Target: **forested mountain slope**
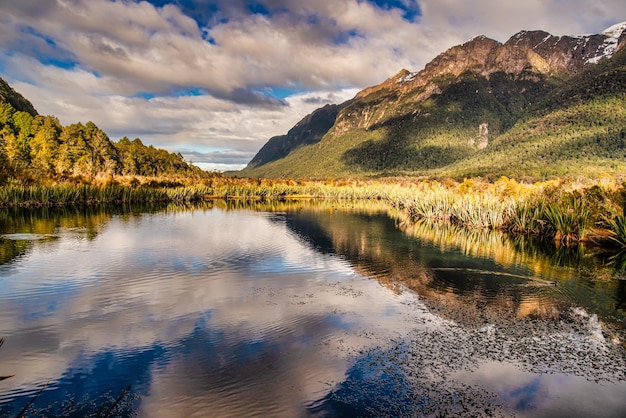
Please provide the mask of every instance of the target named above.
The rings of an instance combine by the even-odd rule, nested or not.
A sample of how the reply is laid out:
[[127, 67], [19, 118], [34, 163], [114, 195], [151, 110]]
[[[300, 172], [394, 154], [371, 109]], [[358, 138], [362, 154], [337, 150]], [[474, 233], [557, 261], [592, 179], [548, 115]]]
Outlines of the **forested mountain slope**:
[[55, 116], [40, 116], [31, 103], [0, 78], [0, 185], [11, 179], [21, 182], [36, 182], [44, 180], [65, 179], [69, 178], [91, 180], [97, 177], [106, 178], [116, 175], [171, 176], [195, 176], [205, 174], [202, 170], [185, 162], [182, 155], [144, 145], [138, 138], [131, 141], [127, 138], [114, 142], [99, 128], [92, 122], [71, 124], [63, 127]]
[[597, 35], [559, 37], [540, 31], [521, 31], [503, 43], [481, 36], [443, 52], [416, 74], [403, 70], [379, 85], [363, 90], [352, 100], [341, 105], [334, 123], [319, 141], [291, 146], [287, 156], [265, 157], [266, 163], [252, 163], [239, 175], [277, 177], [317, 177], [412, 175], [445, 176], [498, 175], [542, 177], [578, 173], [616, 172], [625, 170], [623, 137], [626, 118], [624, 57], [626, 53], [624, 29], [626, 25], [621, 23]]

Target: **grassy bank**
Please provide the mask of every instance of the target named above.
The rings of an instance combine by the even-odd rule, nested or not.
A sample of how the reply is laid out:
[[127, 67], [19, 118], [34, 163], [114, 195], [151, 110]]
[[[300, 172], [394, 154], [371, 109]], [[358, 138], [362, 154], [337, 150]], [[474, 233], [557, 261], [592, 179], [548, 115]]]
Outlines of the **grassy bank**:
[[63, 183], [47, 185], [9, 185], [0, 187], [0, 207], [26, 207], [113, 203], [178, 202], [196, 202], [213, 199], [274, 200], [300, 198], [365, 199], [397, 199], [408, 194], [409, 187], [388, 183], [334, 180], [322, 181], [310, 181], [259, 179], [245, 179], [216, 176], [208, 179], [183, 180], [169, 180], [150, 178], [119, 179], [114, 182], [98, 184], [79, 184]]
[[210, 178], [190, 180], [149, 178], [120, 178], [100, 184], [72, 184], [66, 183], [33, 186], [9, 185], [0, 188], [0, 207], [68, 206], [88, 204], [165, 202], [190, 203], [213, 199], [274, 200], [301, 198], [359, 199], [384, 200], [404, 212], [414, 222], [425, 220], [449, 223], [471, 229], [499, 230], [511, 235], [524, 235], [552, 241], [557, 245], [572, 246], [582, 243], [626, 249], [626, 185], [622, 180], [607, 176], [600, 179], [563, 179], [532, 183], [523, 183], [504, 177], [494, 182], [477, 179], [467, 179], [462, 182], [447, 179], [438, 181], [434, 180], [395, 179], [382, 181], [340, 180], [242, 179], [216, 175]]
[[469, 228], [500, 230], [512, 235], [524, 235], [552, 241], [557, 245], [573, 246], [583, 242], [590, 245], [614, 246], [626, 249], [626, 221], [625, 217], [626, 191], [624, 184], [614, 178], [592, 181], [555, 180], [525, 185], [504, 177], [493, 183], [471, 180], [445, 185], [438, 182], [425, 183], [420, 190], [408, 199], [391, 202], [406, 211], [413, 221], [421, 220], [442, 221]]

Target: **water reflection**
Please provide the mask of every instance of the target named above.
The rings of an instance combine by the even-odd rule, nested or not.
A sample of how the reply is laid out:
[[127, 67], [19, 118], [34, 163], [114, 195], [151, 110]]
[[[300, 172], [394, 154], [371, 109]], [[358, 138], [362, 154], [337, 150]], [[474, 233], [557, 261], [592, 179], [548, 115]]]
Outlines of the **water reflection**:
[[397, 291], [404, 285], [429, 300], [435, 300], [434, 308], [447, 304], [464, 306], [478, 312], [472, 313], [473, 318], [483, 315], [491, 309], [495, 318], [504, 314], [515, 317], [558, 317], [561, 311], [574, 306], [582, 306], [614, 324], [623, 326], [624, 312], [620, 307], [624, 296], [622, 284], [624, 276], [602, 263], [601, 259], [586, 254], [583, 249], [559, 249], [550, 253], [546, 247], [519, 239], [514, 242], [498, 232], [482, 230], [467, 230], [440, 223], [410, 223], [398, 212], [391, 213], [382, 206], [370, 207], [371, 211], [327, 211], [322, 205], [316, 209], [289, 212], [287, 216], [288, 225], [319, 248], [339, 254], [347, 259], [364, 274], [374, 277], [382, 284]]
[[[380, 202], [268, 202], [214, 201], [199, 207], [174, 207], [53, 211], [37, 213], [0, 213], [2, 260], [0, 268], [0, 335], [8, 339], [0, 351], [0, 373], [17, 375], [0, 383], [0, 414], [15, 415], [44, 382], [51, 381], [31, 412], [52, 405], [52, 415], [62, 415], [68, 399], [94, 404], [75, 413], [76, 417], [98, 408], [107, 393], [114, 398], [129, 383], [133, 390], [117, 413], [122, 415], [159, 416], [353, 416], [467, 414], [557, 415], [568, 407], [585, 412], [591, 396], [606, 403], [601, 416], [618, 415], [626, 410], [625, 402], [613, 399], [625, 390], [624, 335], [625, 280], [583, 250], [572, 259], [547, 253], [544, 249], [484, 231], [466, 231], [439, 224], [412, 224]], [[545, 395], [561, 386], [570, 390], [559, 398]]]
[[[348, 263], [332, 254], [321, 254], [287, 228], [284, 214], [207, 209], [183, 212], [178, 211], [111, 215], [103, 222], [97, 217], [87, 220], [74, 215], [48, 220], [52, 224], [44, 232], [58, 237], [47, 245], [36, 239], [22, 257], [12, 259], [0, 278], [0, 335], [7, 337], [0, 356], [0, 370], [17, 375], [0, 386], [1, 413], [14, 415], [43, 382], [52, 382], [37, 400], [38, 406], [55, 404], [54, 414], [60, 414], [65, 397], [99, 399], [106, 393], [117, 394], [129, 383], [138, 397], [136, 408], [142, 416], [218, 416], [259, 414], [290, 416], [301, 414], [306, 404], [328, 389], [330, 382], [342, 380], [351, 350], [374, 341], [370, 335], [360, 334], [362, 329], [380, 329], [379, 335], [397, 335], [396, 316], [409, 311], [401, 298], [355, 272]], [[29, 225], [6, 232], [20, 235], [35, 227]]]

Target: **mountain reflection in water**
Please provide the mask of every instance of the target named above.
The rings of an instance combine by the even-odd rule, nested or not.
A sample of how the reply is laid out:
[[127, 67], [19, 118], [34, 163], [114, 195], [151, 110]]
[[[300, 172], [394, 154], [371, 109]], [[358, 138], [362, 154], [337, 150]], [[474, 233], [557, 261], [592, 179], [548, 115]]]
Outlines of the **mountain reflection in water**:
[[624, 327], [626, 291], [623, 273], [582, 249], [560, 254], [489, 231], [468, 231], [441, 224], [414, 224], [380, 202], [315, 201], [254, 203], [217, 201], [195, 208], [173, 206], [82, 210], [0, 211], [0, 336], [7, 339], [0, 351], [0, 375], [16, 374], [0, 383], [0, 415], [14, 416], [46, 382], [51, 382], [26, 414], [80, 416], [112, 403], [127, 384], [133, 389], [115, 411], [122, 416], [378, 416], [464, 414], [503, 416], [620, 416], [626, 414]]

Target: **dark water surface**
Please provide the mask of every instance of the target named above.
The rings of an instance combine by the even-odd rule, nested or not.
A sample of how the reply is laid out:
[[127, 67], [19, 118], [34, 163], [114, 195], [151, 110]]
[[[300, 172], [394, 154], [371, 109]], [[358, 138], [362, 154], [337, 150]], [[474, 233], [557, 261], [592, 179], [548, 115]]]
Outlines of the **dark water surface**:
[[457, 230], [446, 225], [408, 224], [400, 214], [373, 203], [325, 202], [255, 204], [217, 202], [195, 209], [171, 207], [81, 210], [0, 211], [0, 336], [6, 340], [0, 350], [0, 376], [16, 375], [0, 382], [0, 416], [15, 416], [45, 387], [26, 411], [26, 416], [96, 416], [111, 411], [111, 416], [169, 417], [314, 416], [567, 416], [626, 417], [626, 282], [624, 272], [611, 266], [609, 256], [594, 256], [584, 249], [549, 251], [493, 233]]

